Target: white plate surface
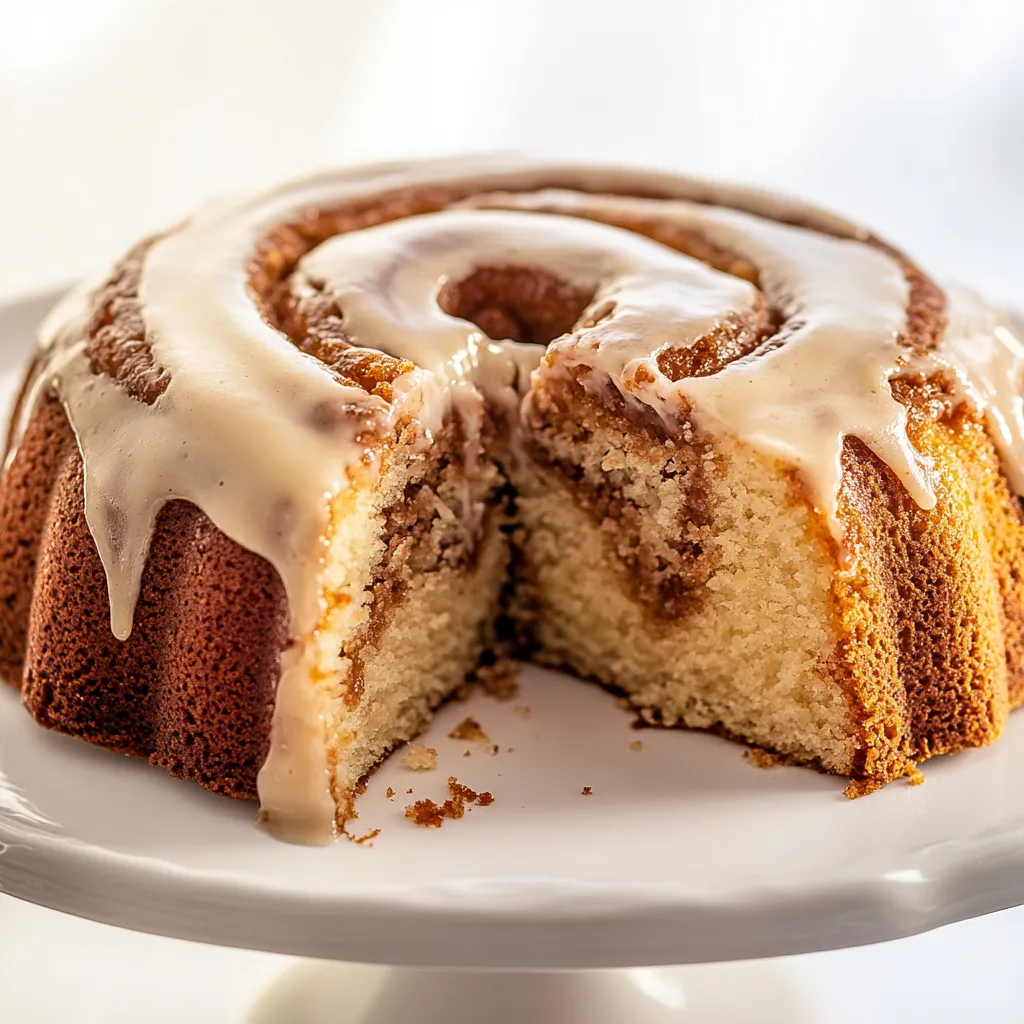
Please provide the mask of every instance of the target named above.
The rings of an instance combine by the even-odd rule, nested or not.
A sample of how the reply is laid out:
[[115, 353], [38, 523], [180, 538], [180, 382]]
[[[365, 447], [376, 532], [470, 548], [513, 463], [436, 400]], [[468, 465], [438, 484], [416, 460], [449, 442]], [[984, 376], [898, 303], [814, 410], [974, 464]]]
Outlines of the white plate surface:
[[[1024, 902], [1024, 713], [1014, 716], [1003, 739], [994, 747], [929, 762], [923, 787], [895, 784], [866, 799], [846, 801], [843, 781], [794, 768], [754, 769], [742, 756], [742, 748], [708, 735], [630, 728], [631, 718], [607, 693], [563, 675], [529, 668], [516, 698], [504, 703], [481, 695], [443, 709], [425, 742], [439, 749], [439, 768], [411, 773], [394, 758], [377, 773], [358, 805], [357, 834], [381, 828], [372, 846], [341, 841], [329, 848], [301, 848], [272, 841], [252, 825], [253, 807], [214, 796], [141, 763], [42, 730], [24, 713], [13, 690], [0, 695], [0, 890], [38, 903], [126, 927], [222, 944], [341, 959], [444, 966], [587, 967], [679, 963], [767, 956], [880, 941]], [[436, 830], [415, 827], [402, 816], [404, 803], [420, 797], [442, 798], [450, 774], [476, 789], [489, 789], [496, 801]], [[0, 313], [0, 371], [19, 365], [40, 307], [27, 303]], [[501, 748], [496, 757], [447, 734], [469, 713]]]

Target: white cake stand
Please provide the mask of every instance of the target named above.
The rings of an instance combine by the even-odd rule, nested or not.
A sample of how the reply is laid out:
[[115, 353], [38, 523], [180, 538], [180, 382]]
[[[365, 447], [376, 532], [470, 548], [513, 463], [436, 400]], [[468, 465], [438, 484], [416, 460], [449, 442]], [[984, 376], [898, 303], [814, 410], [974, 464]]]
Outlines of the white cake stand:
[[[1015, 716], [998, 745], [929, 763], [925, 786], [895, 784], [862, 801], [846, 801], [841, 780], [794, 768], [755, 769], [735, 744], [697, 733], [631, 729], [631, 716], [606, 692], [559, 674], [528, 668], [516, 698], [504, 703], [481, 694], [444, 708], [424, 741], [439, 751], [437, 770], [413, 773], [393, 757], [375, 776], [358, 804], [357, 836], [381, 829], [373, 841], [307, 849], [275, 842], [253, 826], [253, 806], [224, 800], [137, 762], [40, 729], [24, 712], [14, 691], [0, 691], [0, 891], [75, 915], [162, 935], [319, 958], [292, 969], [253, 1005], [253, 1024], [287, 1022], [586, 1022], [744, 1020], [797, 1022], [814, 1018], [811, 1007], [772, 964], [713, 964], [873, 943], [1024, 903], [1024, 714]], [[415, 827], [402, 812], [417, 797], [443, 798], [449, 775], [495, 799], [437, 830]], [[39, 303], [0, 310], [0, 369], [20, 364]], [[475, 716], [500, 753], [447, 737], [465, 715]]]
[[[340, 841], [330, 848], [300, 848], [273, 841], [252, 825], [253, 806], [225, 801], [148, 766], [39, 729], [9, 690], [0, 693], [0, 891], [73, 914], [169, 936], [347, 962], [295, 967], [253, 1008], [253, 1024], [288, 1022], [483, 1021], [587, 1022], [744, 1020], [744, 1007], [757, 1006], [760, 1021], [814, 1019], [781, 973], [769, 966], [649, 969], [657, 965], [761, 958], [880, 941], [1024, 902], [1024, 717], [1015, 717], [999, 745], [934, 762], [922, 787], [895, 785], [859, 802], [843, 799], [843, 781], [788, 767], [760, 771], [743, 759], [741, 748], [708, 735], [630, 729], [630, 716], [600, 689], [554, 673], [528, 668], [512, 703], [481, 696], [445, 708], [425, 740], [440, 752], [436, 771], [412, 772], [393, 759], [376, 774], [360, 802], [355, 835], [381, 829], [370, 845]], [[442, 797], [451, 774], [496, 799], [435, 831], [411, 825], [402, 806], [417, 797]], [[501, 751], [496, 755], [446, 735], [466, 714], [474, 715]]]

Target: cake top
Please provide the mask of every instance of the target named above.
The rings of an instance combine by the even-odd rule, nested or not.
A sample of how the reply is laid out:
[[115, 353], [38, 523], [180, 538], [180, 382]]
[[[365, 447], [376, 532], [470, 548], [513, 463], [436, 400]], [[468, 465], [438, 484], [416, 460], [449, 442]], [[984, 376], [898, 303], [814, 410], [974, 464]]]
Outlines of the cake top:
[[[1014, 491], [1024, 493], [1024, 424], [1018, 390], [1024, 348], [1003, 316], [966, 290], [946, 294], [902, 255], [858, 226], [803, 204], [752, 190], [719, 186], [673, 175], [603, 167], [549, 165], [504, 157], [372, 166], [310, 178], [258, 197], [214, 204], [183, 224], [139, 246], [97, 287], [79, 289], [58, 306], [42, 327], [36, 393], [55, 387], [78, 438], [85, 466], [87, 519], [107, 575], [113, 632], [128, 636], [153, 526], [162, 504], [176, 497], [194, 502], [226, 535], [269, 560], [285, 582], [296, 643], [284, 653], [270, 757], [259, 779], [264, 812], [299, 823], [334, 819], [308, 673], [322, 600], [317, 564], [334, 497], [372, 477], [399, 428], [416, 423], [425, 442], [454, 414], [473, 443], [484, 401], [517, 411], [530, 382], [564, 374], [614, 387], [624, 399], [651, 408], [668, 432], [727, 434], [798, 471], [812, 501], [841, 543], [837, 510], [843, 438], [858, 437], [890, 467], [922, 509], [935, 505], [934, 468], [908, 437], [908, 407], [889, 386], [892, 379], [942, 380], [945, 391], [983, 411]], [[556, 300], [544, 346], [509, 313], [484, 329], [452, 312], [454, 295], [473, 275], [491, 274], [492, 284], [524, 270]]]

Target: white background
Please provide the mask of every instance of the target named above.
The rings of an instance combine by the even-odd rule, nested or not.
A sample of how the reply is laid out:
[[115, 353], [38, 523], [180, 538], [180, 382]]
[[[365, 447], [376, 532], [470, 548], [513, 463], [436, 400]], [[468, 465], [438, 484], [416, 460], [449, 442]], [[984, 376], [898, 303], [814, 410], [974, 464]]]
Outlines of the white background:
[[[685, 0], [430, 0], [0, 0], [0, 299], [62, 282], [109, 261], [142, 233], [172, 221], [212, 194], [261, 185], [323, 165], [386, 156], [514, 147], [650, 163], [765, 184], [807, 196], [867, 222], [900, 243], [937, 275], [964, 278], [1005, 302], [1024, 303], [1024, 3], [977, 0], [972, 3]], [[281, 969], [275, 957], [210, 950], [61, 919], [44, 911], [0, 901], [0, 1018], [36, 1021], [235, 1021], [252, 983]], [[1024, 1020], [1023, 913], [1014, 912], [894, 945], [800, 959], [793, 966], [827, 1003], [830, 1021]], [[160, 995], [142, 1002], [150, 983]]]
[[938, 274], [963, 277], [1005, 300], [1017, 299], [1024, 268], [1024, 7], [1018, 0], [957, 2], [772, 0], [273, 0], [0, 0], [0, 295], [61, 280], [118, 254], [144, 231], [167, 224], [211, 194], [267, 183], [322, 165], [382, 156], [519, 147], [657, 163], [765, 184], [806, 195], [864, 220], [902, 243]]

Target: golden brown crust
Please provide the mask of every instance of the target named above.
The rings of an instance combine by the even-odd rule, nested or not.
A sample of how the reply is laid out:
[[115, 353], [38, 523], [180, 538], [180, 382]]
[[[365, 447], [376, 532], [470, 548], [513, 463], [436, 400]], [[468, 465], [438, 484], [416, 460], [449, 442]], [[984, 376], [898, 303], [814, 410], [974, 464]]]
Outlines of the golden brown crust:
[[0, 559], [0, 635], [3, 639], [3, 674], [11, 682], [21, 685], [25, 705], [41, 724], [119, 751], [143, 757], [175, 774], [232, 797], [254, 797], [257, 772], [265, 759], [281, 650], [287, 642], [287, 606], [281, 581], [267, 562], [224, 537], [195, 506], [181, 500], [167, 504], [158, 518], [130, 638], [121, 643], [111, 633], [106, 578], [84, 516], [81, 457], [60, 403], [51, 395], [40, 401], [0, 489], [0, 542], [12, 556]]
[[917, 507], [890, 470], [860, 442], [849, 438], [844, 447], [844, 476], [840, 509], [849, 544], [855, 550], [854, 570], [835, 576], [833, 592], [839, 639], [833, 671], [848, 687], [862, 735], [854, 777], [886, 780], [906, 774], [908, 766], [937, 754], [989, 743], [999, 735], [1008, 710], [1006, 651], [1003, 635], [1003, 610], [988, 544], [980, 527], [977, 491], [966, 464], [977, 454], [968, 448], [971, 433], [961, 412], [953, 420], [936, 423], [924, 417], [912, 417], [911, 430], [915, 445], [935, 458], [940, 478], [937, 508], [928, 512]]

